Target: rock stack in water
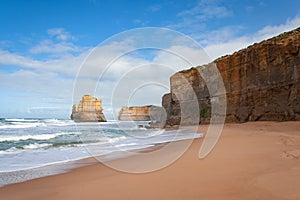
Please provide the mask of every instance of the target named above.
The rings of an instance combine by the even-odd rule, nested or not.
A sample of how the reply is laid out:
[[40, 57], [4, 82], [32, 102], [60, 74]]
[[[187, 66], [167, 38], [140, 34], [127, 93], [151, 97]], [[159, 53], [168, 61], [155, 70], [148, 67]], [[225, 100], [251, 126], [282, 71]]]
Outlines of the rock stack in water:
[[107, 121], [102, 111], [103, 111], [102, 104], [102, 100], [101, 100], [90, 95], [84, 95], [82, 98], [82, 99], [78, 105], [73, 105], [72, 110], [71, 119], [75, 121], [76, 122], [105, 122]]
[[118, 119], [122, 121], [161, 121], [162, 109], [162, 107], [161, 107], [150, 105], [146, 106], [138, 106], [128, 107], [126, 106], [122, 107], [122, 108], [119, 113]]

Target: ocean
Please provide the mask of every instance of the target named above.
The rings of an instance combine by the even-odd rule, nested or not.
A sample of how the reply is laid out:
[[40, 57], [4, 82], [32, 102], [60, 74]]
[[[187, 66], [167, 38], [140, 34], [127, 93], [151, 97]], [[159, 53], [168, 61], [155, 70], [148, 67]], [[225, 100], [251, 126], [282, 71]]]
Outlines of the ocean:
[[71, 120], [51, 119], [40, 119], [0, 118], [0, 186], [32, 179], [64, 172], [70, 168], [70, 162], [94, 156], [109, 155], [115, 152], [132, 150], [152, 147], [157, 144], [187, 139], [202, 137], [201, 133], [180, 133], [176, 131], [167, 131], [160, 129], [148, 129], [142, 128], [150, 122], [134, 122], [112, 121], [96, 123], [75, 123]]

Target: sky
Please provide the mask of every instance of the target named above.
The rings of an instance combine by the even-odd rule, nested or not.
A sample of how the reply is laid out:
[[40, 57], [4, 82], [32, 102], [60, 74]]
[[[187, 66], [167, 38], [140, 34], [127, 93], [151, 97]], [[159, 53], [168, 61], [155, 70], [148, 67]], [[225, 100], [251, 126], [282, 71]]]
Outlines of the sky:
[[151, 104], [160, 105], [162, 95], [169, 91], [169, 79], [176, 71], [208, 63], [220, 56], [232, 53], [247, 46], [300, 26], [300, 4], [298, 0], [234, 0], [230, 1], [220, 0], [180, 0], [176, 1], [162, 0], [142, 1], [90, 0], [0, 0], [0, 117], [43, 118], [61, 118], [66, 119], [70, 116], [72, 104], [77, 103], [83, 94], [91, 94], [103, 100], [104, 113], [108, 119], [113, 119], [122, 105], [146, 105]]

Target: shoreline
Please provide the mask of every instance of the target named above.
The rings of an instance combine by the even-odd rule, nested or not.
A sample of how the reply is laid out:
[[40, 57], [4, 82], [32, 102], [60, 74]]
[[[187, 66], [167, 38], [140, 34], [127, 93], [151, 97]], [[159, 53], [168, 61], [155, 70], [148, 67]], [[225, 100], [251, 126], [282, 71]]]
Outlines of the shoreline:
[[[29, 181], [42, 178], [68, 173], [70, 173], [75, 169], [95, 164], [100, 162], [96, 159], [100, 157], [107, 158], [106, 161], [124, 158], [127, 156], [122, 155], [122, 150], [118, 152], [112, 152], [107, 154], [96, 156], [97, 158], [91, 155], [87, 157], [71, 160], [63, 161], [52, 163], [45, 164], [45, 165], [28, 168], [20, 170], [14, 170], [10, 171], [0, 172], [1, 180], [5, 179], [6, 183], [0, 183], [0, 188], [15, 184], [23, 183]], [[164, 144], [162, 143], [158, 144], [154, 144], [154, 146], [137, 149], [130, 150], [134, 157], [134, 152], [147, 151], [152, 151], [159, 146]], [[18, 176], [28, 177], [23, 180], [18, 180]], [[104, 160], [106, 159], [101, 159]]]
[[[0, 188], [15, 184], [23, 183], [29, 181], [37, 179], [49, 177], [67, 173], [71, 173], [75, 169], [91, 165], [96, 164], [100, 162], [99, 160], [106, 162], [124, 158], [134, 156], [140, 152], [144, 153], [147, 152], [151, 152], [156, 150], [163, 146], [171, 142], [162, 142], [158, 143], [148, 144], [152, 146], [147, 147], [135, 148], [126, 150], [122, 150], [116, 151], [101, 155], [95, 156], [91, 154], [86, 157], [78, 158], [71, 160], [61, 161], [52, 163], [48, 163], [43, 165], [19, 170], [6, 171], [0, 172], [1, 180], [6, 179], [2, 184], [0, 181]], [[167, 131], [174, 129], [160, 129]], [[19, 178], [21, 175], [22, 179]]]
[[[159, 198], [168, 199], [268, 199], [299, 199], [300, 193], [298, 189], [300, 185], [300, 167], [299, 163], [300, 153], [300, 122], [250, 122], [241, 124], [225, 124], [221, 137], [212, 152], [205, 158], [201, 160], [197, 157], [203, 138], [195, 139], [190, 147], [180, 158], [170, 165], [155, 172], [137, 174], [125, 173], [110, 168], [103, 164], [90, 160], [91, 164], [73, 169], [69, 172], [62, 174], [40, 178], [21, 183], [13, 184], [0, 188], [0, 196], [6, 199], [66, 199], [97, 199], [101, 198], [108, 199], [155, 199]], [[113, 160], [114, 163], [132, 163], [137, 161], [139, 155]], [[202, 132], [209, 126], [201, 124], [197, 132]], [[146, 159], [140, 165], [151, 165]]]

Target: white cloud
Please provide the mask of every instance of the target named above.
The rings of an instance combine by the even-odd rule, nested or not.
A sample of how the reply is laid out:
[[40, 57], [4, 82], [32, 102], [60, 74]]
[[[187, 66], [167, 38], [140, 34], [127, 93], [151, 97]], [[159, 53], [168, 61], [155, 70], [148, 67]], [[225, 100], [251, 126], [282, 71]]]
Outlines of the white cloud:
[[194, 48], [182, 45], [182, 46], [178, 45], [174, 45], [164, 51], [162, 51], [155, 57], [153, 61], [156, 63], [159, 63], [168, 66], [170, 66], [176, 71], [184, 69], [203, 64], [210, 62], [210, 58], [204, 50], [204, 49], [199, 46], [198, 48], [196, 47]]
[[[14, 115], [21, 117], [68, 117], [71, 108], [72, 96], [72, 92], [73, 80], [60, 77], [53, 73], [46, 73], [36, 72], [25, 70], [20, 70], [13, 73], [6, 74], [8, 73], [0, 72], [0, 81], [1, 79], [0, 91], [10, 91], [9, 96], [0, 95], [5, 99], [12, 99], [2, 101], [2, 114], [8, 114], [13, 109]], [[56, 110], [50, 110], [46, 107], [60, 107]], [[40, 107], [40, 109], [33, 110], [32, 107]], [[46, 109], [42, 109], [43, 106]], [[28, 111], [32, 111], [29, 114]]]
[[190, 17], [194, 18], [195, 21], [199, 20], [203, 20], [204, 21], [213, 18], [221, 18], [226, 17], [232, 15], [232, 12], [228, 10], [225, 6], [222, 6], [218, 5], [218, 3], [214, 1], [202, 0], [203, 1], [199, 1], [192, 9], [185, 10], [177, 14], [181, 17], [184, 18], [190, 18]]
[[176, 23], [173, 22], [168, 25], [170, 28], [184, 31], [185, 32], [192, 32], [197, 31], [204, 30], [206, 26], [206, 22], [211, 19], [215, 19], [224, 18], [232, 15], [233, 14], [229, 9], [224, 6], [220, 5], [218, 1], [206, 0], [199, 0], [195, 5], [191, 5], [189, 9], [184, 10], [178, 13], [177, 15], [179, 19]]
[[139, 19], [135, 19], [131, 21], [135, 24], [139, 24], [144, 22], [143, 21]]
[[221, 27], [221, 28], [210, 31], [193, 33], [192, 32], [191, 36], [202, 45], [204, 46], [208, 45], [217, 44], [230, 41], [231, 40], [235, 39], [237, 34], [242, 30], [245, 28], [242, 26], [224, 26], [226, 27]]
[[8, 66], [13, 66], [18, 67], [22, 69], [31, 69], [36, 70], [40, 72], [51, 72], [63, 75], [74, 76], [77, 72], [80, 66], [80, 65], [88, 53], [89, 52], [84, 52], [78, 55], [79, 56], [66, 55], [59, 58], [49, 58], [43, 61], [43, 60], [34, 59], [32, 58], [23, 56], [16, 53], [12, 53], [8, 51], [0, 49], [0, 67], [1, 65]]
[[48, 32], [49, 36], [53, 37], [58, 40], [61, 41], [73, 40], [76, 38], [70, 34], [70, 33], [66, 31], [62, 28], [52, 28], [54, 29], [50, 29], [46, 32]]
[[57, 98], [66, 94], [70, 93], [69, 91], [69, 87], [72, 86], [73, 80], [71, 79], [57, 77], [56, 73], [46, 72], [37, 72], [26, 70], [20, 70], [13, 73], [8, 74], [3, 72], [0, 73], [1, 84], [0, 89], [9, 89], [15, 91], [20, 91], [39, 95], [45, 95], [45, 97], [53, 98]]
[[253, 40], [264, 40], [275, 36], [281, 33], [289, 31], [297, 28], [300, 27], [300, 16], [298, 16], [293, 19], [289, 19], [283, 24], [275, 26], [267, 26], [260, 30], [254, 35]]
[[[291, 20], [287, 20], [284, 24], [281, 24], [273, 26], [267, 26], [263, 28], [255, 33], [251, 35], [247, 35], [235, 38], [233, 38], [230, 34], [226, 37], [224, 37], [223, 42], [215, 43], [216, 42], [211, 42], [211, 44], [207, 44], [204, 49], [212, 59], [213, 60], [221, 56], [234, 53], [234, 52], [247, 47], [248, 46], [254, 43], [257, 43], [280, 34], [284, 32], [290, 31], [296, 28], [300, 27], [300, 17], [295, 17], [295, 18]], [[216, 34], [222, 35], [222, 33], [218, 33]], [[227, 31], [226, 28], [225, 31]], [[223, 31], [222, 29], [221, 32]], [[229, 40], [227, 39], [230, 38]]]
[[153, 5], [149, 7], [148, 10], [152, 12], [156, 12], [160, 10], [162, 7], [161, 5]]
[[16, 53], [12, 53], [8, 51], [0, 49], [0, 65], [20, 66], [25, 67], [31, 68], [35, 68], [42, 64], [40, 63], [42, 62], [35, 60], [34, 60], [28, 57], [25, 57]]
[[29, 52], [33, 54], [39, 54], [43, 53], [46, 54], [59, 56], [62, 54], [75, 53], [82, 52], [87, 49], [82, 47], [80, 47], [75, 45], [70, 41], [75, 40], [75, 37], [73, 36], [68, 32], [61, 28], [55, 28], [53, 29], [49, 29], [48, 32], [49, 38], [41, 41], [36, 45], [29, 49]]
[[29, 50], [29, 52], [34, 54], [45, 53], [57, 54], [61, 53], [74, 52], [81, 52], [82, 50], [82, 48], [80, 48], [69, 42], [65, 42], [55, 43], [53, 41], [49, 40], [43, 40], [37, 45], [33, 47]]

